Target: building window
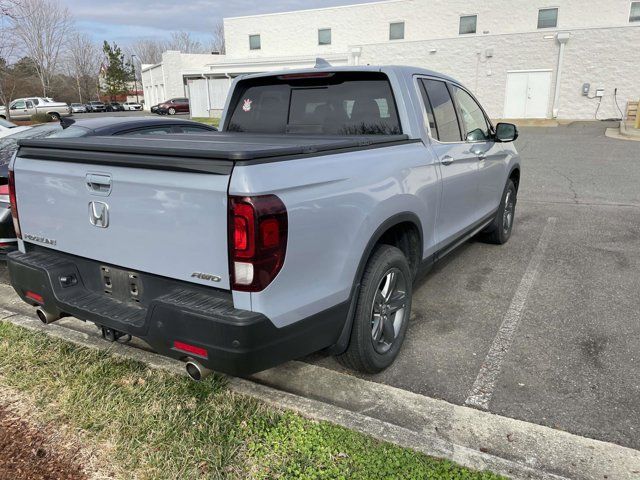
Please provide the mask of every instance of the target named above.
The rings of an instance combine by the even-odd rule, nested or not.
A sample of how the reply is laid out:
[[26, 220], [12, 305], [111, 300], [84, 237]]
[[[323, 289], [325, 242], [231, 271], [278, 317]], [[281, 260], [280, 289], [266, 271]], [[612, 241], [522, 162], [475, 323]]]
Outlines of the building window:
[[545, 9], [540, 9], [538, 16], [538, 22], [537, 29], [550, 28], [557, 28], [558, 8], [547, 8]]
[[405, 27], [405, 22], [396, 22], [394, 23], [390, 23], [389, 38], [391, 40], [399, 40], [404, 39]]
[[477, 27], [477, 15], [466, 15], [460, 17], [459, 32], [460, 35], [467, 34], [475, 34]]
[[319, 29], [318, 32], [318, 45], [331, 45], [332, 42], [331, 37], [331, 29]]
[[250, 50], [260, 50], [261, 48], [261, 39], [260, 35], [250, 35], [249, 38], [249, 42]]
[[631, 3], [631, 7], [629, 21], [632, 22], [640, 22], [640, 1], [635, 1]]

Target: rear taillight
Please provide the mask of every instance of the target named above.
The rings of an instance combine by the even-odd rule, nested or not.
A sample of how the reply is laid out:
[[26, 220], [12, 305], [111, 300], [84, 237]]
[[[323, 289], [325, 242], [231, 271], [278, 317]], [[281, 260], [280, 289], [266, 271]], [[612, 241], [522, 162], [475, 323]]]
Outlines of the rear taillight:
[[20, 228], [18, 213], [16, 195], [15, 184], [14, 171], [11, 169], [9, 169], [8, 180], [9, 184], [9, 199], [10, 205], [13, 221], [15, 233], [17, 238], [22, 238]]
[[263, 290], [270, 284], [279, 272], [284, 262], [288, 231], [288, 220], [286, 208], [281, 200], [275, 194], [249, 197], [229, 196], [229, 244], [230, 272], [233, 289], [243, 291], [255, 292]]
[[0, 185], [0, 203], [2, 203], [6, 204], [6, 208], [10, 208], [9, 187], [6, 183], [5, 185]]

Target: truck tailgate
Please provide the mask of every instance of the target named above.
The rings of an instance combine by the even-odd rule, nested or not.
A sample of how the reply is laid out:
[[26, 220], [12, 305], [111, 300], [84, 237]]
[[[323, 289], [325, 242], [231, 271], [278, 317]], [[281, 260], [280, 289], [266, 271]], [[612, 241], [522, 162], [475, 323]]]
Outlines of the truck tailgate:
[[224, 289], [230, 289], [227, 247], [227, 191], [230, 173], [200, 173], [85, 163], [72, 163], [39, 159], [36, 154], [28, 158], [18, 155], [14, 165], [16, 194], [23, 241], [125, 268]]

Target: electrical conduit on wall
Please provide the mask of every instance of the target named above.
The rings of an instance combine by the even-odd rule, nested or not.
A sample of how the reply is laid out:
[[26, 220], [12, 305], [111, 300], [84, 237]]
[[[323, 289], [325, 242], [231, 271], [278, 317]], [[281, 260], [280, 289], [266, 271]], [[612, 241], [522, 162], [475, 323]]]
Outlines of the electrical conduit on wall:
[[552, 113], [553, 118], [557, 118], [559, 113], [559, 107], [560, 91], [561, 79], [564, 56], [564, 50], [565, 44], [569, 41], [570, 37], [570, 33], [566, 32], [558, 32], [556, 35], [556, 39], [559, 44], [559, 48], [555, 87], [554, 98]]

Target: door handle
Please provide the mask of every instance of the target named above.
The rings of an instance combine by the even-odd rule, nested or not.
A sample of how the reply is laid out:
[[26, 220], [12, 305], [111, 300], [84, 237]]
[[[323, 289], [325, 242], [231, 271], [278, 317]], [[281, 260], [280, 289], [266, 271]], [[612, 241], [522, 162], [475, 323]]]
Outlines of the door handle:
[[470, 148], [470, 153], [471, 153], [477, 156], [479, 161], [485, 160], [487, 156], [486, 152], [487, 151], [483, 149], [483, 147], [477, 145]]
[[442, 157], [441, 162], [442, 165], [449, 165], [453, 163], [454, 159], [454, 158], [448, 155], [446, 155]]
[[95, 194], [107, 196], [111, 193], [111, 177], [107, 175], [93, 174], [86, 174], [86, 185], [90, 192]]

